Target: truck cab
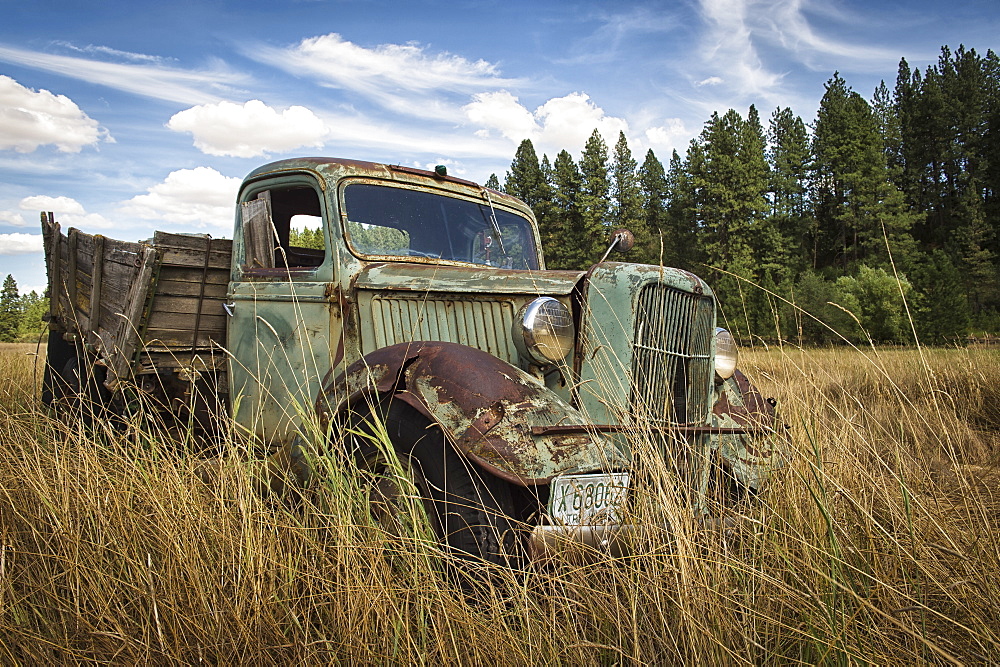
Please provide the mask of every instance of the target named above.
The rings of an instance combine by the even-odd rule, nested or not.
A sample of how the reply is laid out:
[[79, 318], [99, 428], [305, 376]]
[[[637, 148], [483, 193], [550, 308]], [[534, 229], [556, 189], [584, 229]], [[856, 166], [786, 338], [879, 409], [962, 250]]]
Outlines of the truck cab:
[[[710, 287], [694, 274], [666, 267], [603, 261], [586, 271], [546, 271], [536, 222], [530, 209], [517, 199], [437, 171], [346, 160], [311, 158], [279, 161], [254, 170], [244, 181], [239, 198], [228, 299], [229, 386], [235, 420], [275, 448], [286, 447], [298, 463], [324, 455], [302, 437], [304, 418], [317, 413], [329, 442], [351, 443], [353, 454], [377, 475], [396, 468], [374, 452], [377, 432], [356, 438], [360, 423], [376, 422], [420, 490], [443, 538], [458, 552], [495, 560], [512, 550], [544, 551], [562, 537], [605, 546], [618, 539], [631, 485], [636, 433], [657, 433], [665, 457], [680, 465], [693, 502], [703, 503], [713, 466], [745, 489], [756, 490], [779, 463], [773, 408], [737, 369], [733, 337], [716, 325], [716, 301]], [[295, 247], [289, 241], [300, 227], [321, 229], [323, 249]], [[517, 545], [505, 537], [516, 524], [523, 529]]]

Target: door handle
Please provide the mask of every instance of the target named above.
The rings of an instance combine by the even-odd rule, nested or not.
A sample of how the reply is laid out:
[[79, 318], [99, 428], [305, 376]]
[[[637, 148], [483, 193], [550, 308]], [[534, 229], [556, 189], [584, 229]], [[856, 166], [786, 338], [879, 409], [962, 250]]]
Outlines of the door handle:
[[230, 317], [234, 317], [234, 310], [236, 305], [235, 302], [227, 303], [223, 301], [222, 305], [226, 313]]

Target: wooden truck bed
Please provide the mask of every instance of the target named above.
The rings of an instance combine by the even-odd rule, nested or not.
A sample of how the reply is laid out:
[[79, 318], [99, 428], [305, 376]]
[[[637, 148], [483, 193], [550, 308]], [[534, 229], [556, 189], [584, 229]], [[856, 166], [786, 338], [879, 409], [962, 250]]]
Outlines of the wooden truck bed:
[[133, 243], [85, 233], [71, 227], [65, 235], [49, 213], [42, 216], [44, 244], [49, 281], [51, 329], [88, 350], [108, 369], [106, 384], [112, 390], [122, 381], [150, 374], [175, 373], [180, 380], [192, 381], [200, 372], [215, 371], [218, 383], [225, 384], [226, 313], [223, 306], [229, 281], [232, 241], [201, 235], [187, 235], [156, 232], [151, 242]]

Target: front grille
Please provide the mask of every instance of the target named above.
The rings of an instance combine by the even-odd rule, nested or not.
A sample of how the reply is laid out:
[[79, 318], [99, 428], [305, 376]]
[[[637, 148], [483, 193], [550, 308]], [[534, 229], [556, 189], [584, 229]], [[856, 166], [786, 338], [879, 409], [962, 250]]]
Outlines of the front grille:
[[661, 424], [683, 424], [704, 422], [708, 412], [711, 365], [711, 340], [714, 321], [714, 300], [710, 297], [700, 296], [662, 285], [649, 285], [641, 291], [636, 314], [632, 376], [633, 380], [631, 402], [636, 416]]
[[513, 304], [507, 301], [450, 299], [377, 297], [372, 300], [372, 321], [375, 349], [398, 343], [425, 340], [455, 342], [477, 348], [512, 363], [516, 362], [517, 351], [512, 339], [514, 312]]

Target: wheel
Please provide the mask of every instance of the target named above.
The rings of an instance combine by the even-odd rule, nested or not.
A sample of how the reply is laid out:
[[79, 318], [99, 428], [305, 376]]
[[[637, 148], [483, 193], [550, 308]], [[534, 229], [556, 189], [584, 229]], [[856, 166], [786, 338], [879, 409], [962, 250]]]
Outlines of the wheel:
[[75, 355], [68, 357], [57, 372], [51, 373], [50, 394], [50, 404], [59, 414], [71, 419], [82, 419], [88, 422], [106, 417], [106, 407], [110, 398], [110, 393], [104, 385], [106, 369], [100, 366], [81, 366], [79, 357]]
[[[396, 400], [378, 405], [375, 410], [351, 417], [353, 435], [349, 439], [358, 468], [367, 478], [369, 509], [374, 519], [391, 532], [405, 530], [412, 504], [407, 502], [408, 489], [416, 489], [431, 526], [445, 551], [463, 561], [483, 561], [511, 567], [519, 563], [523, 549], [513, 516], [513, 504], [510, 487], [505, 481], [483, 472], [450, 445], [439, 427], [406, 403]], [[379, 422], [383, 425], [392, 450], [380, 446], [376, 435]]]

